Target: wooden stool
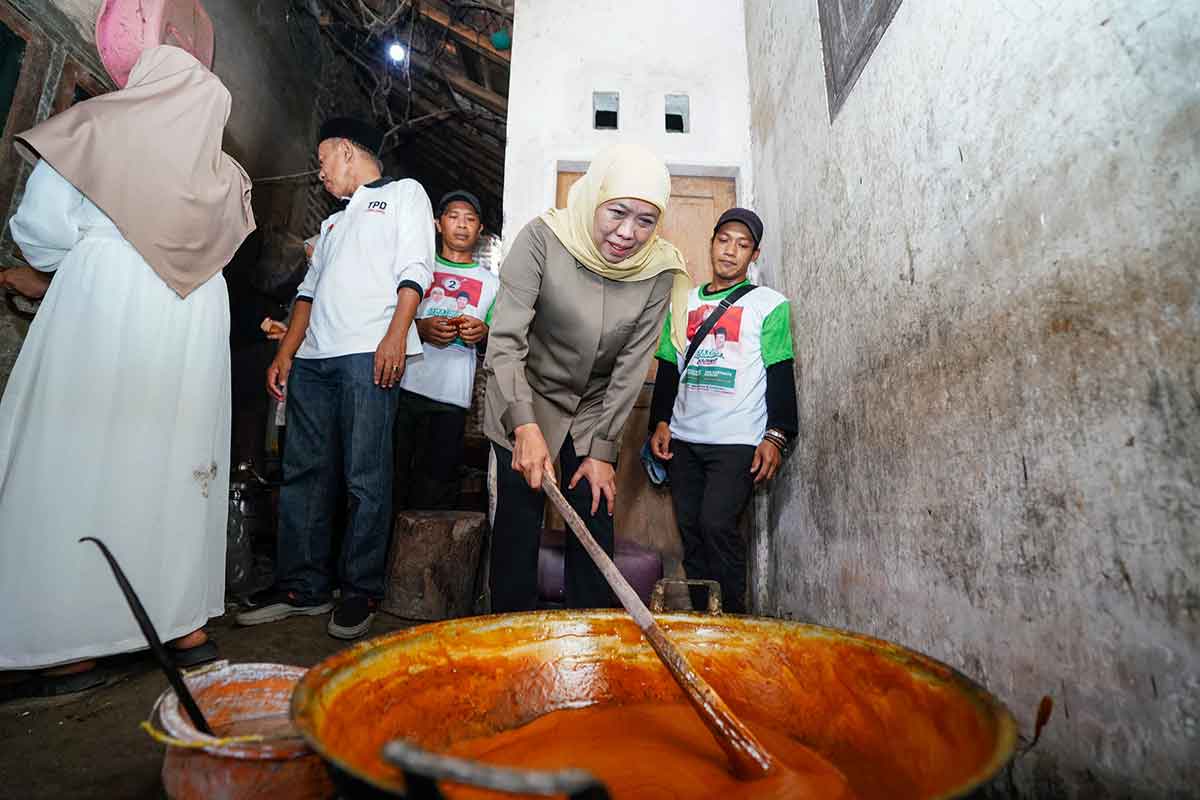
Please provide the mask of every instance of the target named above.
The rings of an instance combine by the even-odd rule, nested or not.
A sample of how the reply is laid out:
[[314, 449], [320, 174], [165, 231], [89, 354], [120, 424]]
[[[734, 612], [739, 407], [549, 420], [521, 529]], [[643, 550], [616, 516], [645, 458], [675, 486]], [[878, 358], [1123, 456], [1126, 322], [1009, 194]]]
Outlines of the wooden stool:
[[396, 515], [388, 562], [383, 610], [404, 618], [432, 621], [472, 615], [476, 603], [478, 567], [487, 527], [485, 513], [463, 511], [404, 511]]

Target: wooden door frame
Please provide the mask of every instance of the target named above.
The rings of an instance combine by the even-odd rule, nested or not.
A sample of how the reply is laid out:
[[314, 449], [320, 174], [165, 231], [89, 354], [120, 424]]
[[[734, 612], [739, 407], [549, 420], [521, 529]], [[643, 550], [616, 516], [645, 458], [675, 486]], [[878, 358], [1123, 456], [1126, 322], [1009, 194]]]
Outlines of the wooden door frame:
[[[751, 496], [750, 516], [750, 535], [748, 559], [749, 576], [748, 581], [750, 613], [765, 615], [772, 611], [769, 605], [771, 570], [769, 530], [770, 520], [770, 495], [768, 491], [756, 490]], [[739, 205], [746, 204], [748, 192], [745, 172], [741, 167], [727, 164], [668, 163], [667, 168], [672, 177], [720, 178], [733, 180], [735, 201]], [[551, 169], [547, 178], [548, 207], [556, 207], [559, 174], [565, 172], [586, 172], [591, 162], [583, 159], [557, 159], [551, 161]]]
[[37, 120], [48, 77], [53, 70], [52, 59], [52, 43], [48, 35], [6, 2], [0, 2], [0, 21], [27, 43], [11, 106], [0, 137], [0, 150], [5, 155], [0, 161], [0, 196], [9, 207], [9, 216], [16, 210], [13, 202], [18, 184], [24, 181], [23, 172], [29, 168], [22, 159], [15, 156], [12, 143], [15, 134], [31, 128]]
[[[688, 177], [733, 179], [736, 202], [743, 203], [746, 198], [745, 174], [741, 167], [724, 164], [700, 164], [667, 162], [669, 174], [673, 177]], [[563, 172], [586, 172], [591, 162], [586, 159], [558, 159], [551, 162], [551, 167], [546, 184], [548, 199], [547, 207], [554, 207], [556, 203], [558, 175]]]
[[60, 113], [72, 105], [76, 88], [83, 88], [92, 98], [111, 91], [112, 86], [90, 72], [90, 70], [74, 58], [68, 54], [65, 60], [50, 115]]

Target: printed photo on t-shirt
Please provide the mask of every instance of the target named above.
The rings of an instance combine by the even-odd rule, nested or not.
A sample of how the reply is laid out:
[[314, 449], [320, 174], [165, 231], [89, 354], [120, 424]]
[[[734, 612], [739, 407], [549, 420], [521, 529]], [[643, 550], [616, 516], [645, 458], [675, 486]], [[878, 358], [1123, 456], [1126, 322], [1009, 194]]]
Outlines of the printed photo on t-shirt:
[[[464, 316], [470, 316], [480, 320], [485, 318], [479, 307], [483, 291], [483, 283], [479, 279], [451, 272], [435, 271], [433, 281], [417, 312], [417, 318], [444, 317], [452, 320]], [[456, 338], [448, 347], [470, 348], [461, 338]]]
[[483, 318], [479, 308], [479, 304], [483, 289], [483, 283], [478, 279], [453, 273], [439, 271], [434, 273], [434, 278], [419, 312], [421, 318], [436, 316], [455, 317], [463, 315], [470, 315], [479, 319]]
[[[737, 305], [727, 309], [696, 350], [684, 376], [683, 383], [697, 390], [730, 394], [734, 393], [740, 353], [741, 326], [743, 309]], [[689, 312], [687, 334], [689, 341], [693, 339], [698, 330], [717, 305], [703, 305]]]

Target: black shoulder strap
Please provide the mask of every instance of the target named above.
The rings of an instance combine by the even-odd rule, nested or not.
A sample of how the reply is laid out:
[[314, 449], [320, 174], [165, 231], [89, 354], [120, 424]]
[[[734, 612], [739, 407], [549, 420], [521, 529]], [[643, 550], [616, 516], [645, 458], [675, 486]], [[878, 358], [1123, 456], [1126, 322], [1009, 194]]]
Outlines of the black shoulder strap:
[[709, 315], [695, 333], [690, 342], [680, 373], [680, 381], [682, 379], [687, 367], [700, 344], [724, 314], [727, 309], [751, 291], [757, 287], [751, 283], [739, 287], [730, 292]]

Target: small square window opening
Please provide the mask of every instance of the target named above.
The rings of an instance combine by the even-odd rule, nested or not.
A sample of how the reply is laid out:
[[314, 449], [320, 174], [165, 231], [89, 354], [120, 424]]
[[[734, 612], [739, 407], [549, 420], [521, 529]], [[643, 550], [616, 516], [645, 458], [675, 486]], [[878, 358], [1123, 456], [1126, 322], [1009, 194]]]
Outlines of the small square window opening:
[[619, 126], [619, 92], [593, 92], [593, 112], [594, 128], [598, 130], [616, 130]]
[[688, 94], [668, 94], [665, 98], [665, 128], [667, 132], [690, 133], [690, 103]]

